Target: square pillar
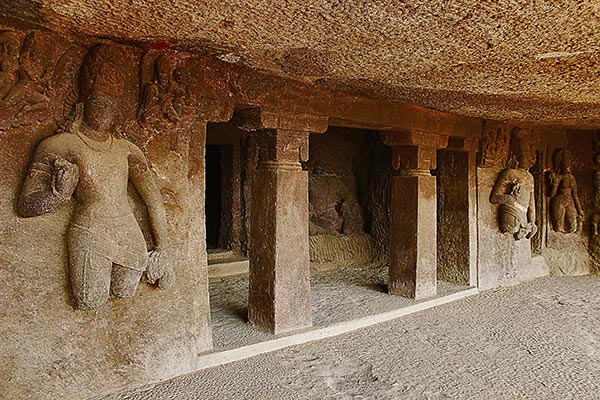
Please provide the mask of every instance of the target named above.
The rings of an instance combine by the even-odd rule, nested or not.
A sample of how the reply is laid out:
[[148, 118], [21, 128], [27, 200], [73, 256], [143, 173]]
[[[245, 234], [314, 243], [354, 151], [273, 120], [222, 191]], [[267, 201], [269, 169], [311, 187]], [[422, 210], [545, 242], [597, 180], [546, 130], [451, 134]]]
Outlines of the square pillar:
[[438, 150], [437, 168], [436, 172], [438, 192], [438, 240], [437, 244], [438, 252], [438, 278], [445, 281], [461, 285], [477, 286], [477, 203], [476, 154], [478, 150], [478, 139], [451, 138], [447, 149]]
[[436, 168], [436, 149], [446, 147], [448, 140], [447, 136], [415, 131], [403, 131], [399, 132], [382, 132], [381, 137], [384, 142], [392, 147], [392, 160], [395, 174], [392, 180], [391, 207], [389, 272], [388, 293], [398, 295], [417, 300], [435, 296], [437, 291], [437, 199], [436, 178], [431, 175], [431, 170]]
[[250, 322], [256, 326], [277, 334], [312, 326], [310, 283], [310, 265], [308, 237], [308, 173], [302, 170], [301, 162], [308, 160], [308, 146], [309, 132], [323, 132], [327, 127], [327, 119], [322, 117], [256, 110], [244, 110], [235, 116], [242, 128], [255, 130], [254, 136], [258, 149], [258, 165], [254, 173], [253, 185], [251, 193], [252, 211], [250, 233], [250, 281], [248, 315]]
[[196, 333], [198, 352], [204, 352], [213, 348], [210, 309], [208, 274], [208, 266], [206, 250], [205, 209], [205, 162], [206, 130], [207, 120], [197, 120], [189, 118], [181, 122], [181, 130], [177, 134], [185, 134], [188, 150], [188, 169], [187, 173], [188, 185], [186, 208], [186, 214], [188, 222], [187, 231], [188, 256], [194, 272], [194, 283], [200, 288], [195, 295], [194, 304], [197, 309], [199, 321], [196, 325]]
[[464, 148], [468, 154], [468, 207], [469, 253], [469, 286], [478, 287], [478, 246], [479, 240], [477, 215], [478, 211], [477, 198], [477, 153], [479, 150], [479, 139], [465, 139]]

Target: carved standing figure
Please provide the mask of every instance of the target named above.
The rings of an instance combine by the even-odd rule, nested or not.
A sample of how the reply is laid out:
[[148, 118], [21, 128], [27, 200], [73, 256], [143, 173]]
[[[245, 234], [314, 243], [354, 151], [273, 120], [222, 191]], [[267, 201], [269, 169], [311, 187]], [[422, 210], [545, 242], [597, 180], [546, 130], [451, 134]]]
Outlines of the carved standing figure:
[[534, 178], [528, 170], [535, 162], [535, 154], [527, 137], [526, 132], [517, 127], [513, 129], [510, 144], [511, 156], [508, 167], [500, 172], [490, 195], [490, 202], [494, 204], [500, 204], [498, 214], [499, 228], [502, 233], [514, 235], [515, 239], [530, 238], [538, 231], [535, 222]]
[[[98, 45], [90, 51], [80, 71], [80, 94], [74, 117], [68, 126], [42, 141], [37, 147], [18, 201], [18, 213], [24, 217], [37, 216], [51, 211], [74, 196], [76, 205], [68, 230], [67, 245], [71, 286], [76, 306], [82, 309], [94, 309], [105, 303], [111, 294], [117, 297], [133, 297], [144, 271], [149, 279], [163, 288], [170, 286], [175, 278], [172, 268], [159, 260], [166, 242], [166, 214], [155, 178], [141, 150], [129, 141], [117, 137], [115, 129], [124, 92], [125, 71], [123, 65], [124, 56], [118, 48], [106, 45]], [[150, 219], [155, 246], [148, 259], [145, 240], [132, 211], [127, 194], [128, 182], [131, 182], [145, 203]]]
[[51, 74], [40, 62], [40, 57], [35, 57], [34, 51], [35, 43], [34, 32], [26, 35], [22, 45], [19, 35], [10, 31], [0, 32], [0, 107], [6, 110], [13, 109], [15, 113], [14, 117], [18, 119], [28, 113], [47, 109], [49, 98], [44, 94], [47, 90], [47, 82]]
[[16, 84], [19, 78], [19, 72], [20, 66], [19, 62], [20, 40], [19, 35], [11, 31], [2, 31], [0, 34], [0, 101], [4, 101]]
[[580, 204], [577, 187], [576, 179], [571, 173], [572, 153], [565, 149], [558, 149], [553, 156], [553, 170], [549, 172], [550, 189], [549, 193], [550, 201], [550, 215], [553, 229], [558, 232], [567, 233], [572, 233], [577, 231], [578, 227], [579, 217], [583, 217], [583, 209]]
[[153, 79], [144, 86], [140, 110], [138, 117], [142, 123], [155, 123], [164, 119], [176, 124], [182, 115], [184, 106], [187, 105], [187, 93], [184, 88], [180, 69], [176, 67], [167, 54], [162, 54], [156, 58], [154, 64]]

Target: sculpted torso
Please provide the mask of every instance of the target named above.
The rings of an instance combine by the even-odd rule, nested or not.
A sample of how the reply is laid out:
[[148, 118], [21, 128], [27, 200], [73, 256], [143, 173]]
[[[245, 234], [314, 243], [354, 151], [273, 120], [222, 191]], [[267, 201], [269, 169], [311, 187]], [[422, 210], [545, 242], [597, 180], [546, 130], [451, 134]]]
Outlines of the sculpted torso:
[[498, 220], [500, 231], [506, 234], [512, 234], [517, 241], [524, 238], [530, 239], [538, 231], [535, 222], [535, 200], [534, 189], [535, 185], [533, 176], [527, 171], [536, 163], [536, 154], [531, 145], [531, 140], [526, 130], [516, 127], [512, 129], [510, 146], [511, 156], [508, 168], [501, 171], [494, 185], [489, 199], [492, 204], [499, 204], [498, 215]]
[[[578, 196], [577, 181], [570, 171], [570, 160], [568, 164], [560, 166], [556, 171], [551, 171], [549, 175], [550, 185], [550, 215], [553, 229], [558, 232], [567, 233], [573, 233], [577, 231], [579, 223], [579, 219], [583, 216], [583, 211]], [[570, 159], [570, 152], [568, 158]]]
[[490, 196], [490, 201], [494, 204], [501, 204], [498, 213], [498, 217], [499, 227], [501, 232], [515, 235], [515, 239], [528, 238], [533, 236], [537, 230], [535, 225], [534, 182], [534, 178], [527, 170], [519, 168], [510, 168], [502, 171], [497, 180]]
[[[75, 128], [67, 132], [58, 133], [42, 141], [38, 146], [19, 200], [19, 213], [24, 216], [34, 216], [49, 212], [59, 205], [74, 197], [76, 205], [68, 230], [67, 241], [72, 289], [78, 308], [96, 308], [106, 302], [110, 293], [118, 297], [130, 297], [134, 295], [142, 274], [148, 267], [146, 243], [132, 211], [127, 191], [130, 180], [139, 191], [154, 221], [154, 236], [158, 247], [164, 236], [164, 212], [158, 191], [153, 185], [146, 160], [140, 150], [132, 143], [109, 134], [105, 141], [96, 141], [82, 134], [81, 129]], [[148, 274], [155, 279], [173, 280], [172, 271], [155, 270]]]
[[141, 152], [132, 144], [124, 139], [114, 139], [111, 135], [106, 143], [102, 144], [107, 148], [99, 151], [92, 150], [78, 134], [61, 133], [47, 139], [39, 145], [39, 155], [35, 161], [40, 162], [48, 166], [54, 166], [57, 160], [64, 160], [76, 166], [78, 171], [78, 183], [73, 194], [77, 203], [75, 217], [85, 219], [97, 217], [109, 218], [122, 216], [131, 212], [127, 194], [127, 187], [129, 172], [129, 158], [137, 158], [140, 163], [139, 156], [133, 153]]

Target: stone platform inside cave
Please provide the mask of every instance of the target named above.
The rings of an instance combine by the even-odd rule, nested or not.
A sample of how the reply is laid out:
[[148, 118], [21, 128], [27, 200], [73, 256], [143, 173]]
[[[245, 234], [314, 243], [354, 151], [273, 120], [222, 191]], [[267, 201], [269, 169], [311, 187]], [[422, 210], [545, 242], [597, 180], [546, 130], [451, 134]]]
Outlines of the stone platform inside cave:
[[[404, 297], [387, 295], [388, 268], [384, 266], [342, 266], [326, 269], [313, 268], [311, 272], [311, 299], [313, 319], [313, 327], [308, 330], [322, 328], [349, 321], [411, 306], [415, 301]], [[245, 346], [274, 339], [280, 336], [256, 329], [247, 322], [248, 274], [239, 274], [232, 276], [211, 278], [209, 284], [214, 350], [221, 351]], [[444, 281], [438, 281], [436, 299], [469, 289], [464, 285], [459, 285]]]

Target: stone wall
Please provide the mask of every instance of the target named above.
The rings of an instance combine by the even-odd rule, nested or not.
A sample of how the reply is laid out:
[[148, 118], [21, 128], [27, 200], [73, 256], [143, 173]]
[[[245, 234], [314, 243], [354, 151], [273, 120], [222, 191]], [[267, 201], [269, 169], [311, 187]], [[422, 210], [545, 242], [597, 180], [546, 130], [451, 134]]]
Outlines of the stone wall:
[[470, 238], [469, 231], [469, 153], [465, 151], [439, 150], [437, 156], [437, 198], [438, 202], [437, 211], [437, 228], [438, 279], [463, 285], [470, 285], [470, 259], [469, 242]]
[[[542, 275], [578, 275], [590, 273], [593, 269], [588, 251], [590, 237], [593, 230], [592, 220], [596, 213], [594, 203], [594, 160], [595, 151], [593, 131], [569, 130], [554, 128], [529, 128], [531, 134], [529, 146], [536, 154], [536, 162], [530, 169], [535, 181], [535, 201], [537, 233], [530, 239], [514, 240], [510, 235], [502, 234], [498, 227], [498, 206], [490, 203], [490, 194], [498, 177], [509, 162], [510, 129], [511, 125], [489, 122], [484, 131], [483, 143], [478, 171], [479, 275], [479, 287], [487, 288], [516, 283]], [[555, 162], [556, 155], [566, 150], [572, 157], [569, 169], [576, 184], [583, 217], [577, 215], [575, 202], [568, 200], [566, 208], [573, 212], [571, 227], [566, 227], [563, 232], [554, 227], [553, 219], [556, 214], [553, 205], [551, 174], [563, 176]], [[566, 198], [574, 198], [571, 189], [559, 189], [567, 193]], [[566, 221], [565, 217], [561, 217], [561, 221]]]
[[369, 136], [375, 136], [375, 132], [338, 127], [330, 127], [325, 133], [310, 135], [310, 157], [305, 167], [309, 172], [309, 183], [310, 253], [314, 268], [331, 267], [343, 265], [368, 265], [378, 256], [373, 246], [372, 236], [365, 226], [365, 212], [370, 214], [372, 210], [365, 210], [366, 205], [359, 196], [359, 191], [371, 188], [357, 187], [357, 180], [363, 173], [365, 155], [361, 152], [364, 142], [370, 140]]
[[[511, 132], [516, 127], [503, 123], [489, 122], [484, 128], [477, 172], [477, 188], [478, 208], [477, 212], [478, 228], [478, 287], [484, 289], [513, 284], [548, 274], [548, 270], [543, 257], [532, 257], [531, 235], [526, 231], [502, 233], [501, 228], [502, 205], [493, 204], [491, 200], [492, 191], [496, 188], [506, 171], [510, 171], [516, 157], [512, 149], [516, 139]], [[540, 139], [535, 132], [529, 130], [529, 135], [517, 146], [528, 153], [529, 160], [524, 167], [529, 170], [535, 163], [535, 149]], [[522, 187], [518, 190], [529, 190], [534, 199], [534, 177], [529, 174], [530, 178], [515, 178], [511, 184]], [[509, 194], [515, 189], [502, 188], [503, 193]], [[526, 210], [535, 205], [520, 205]], [[530, 179], [529, 188], [522, 180]], [[544, 227], [537, 227], [542, 233]]]
[[478, 245], [479, 249], [478, 260], [479, 269], [478, 274], [479, 288], [484, 289], [513, 284], [548, 274], [544, 261], [541, 257], [533, 260], [531, 250], [531, 244], [529, 239], [523, 239], [516, 241], [510, 235], [502, 234], [498, 228], [497, 207], [489, 202], [489, 197], [496, 179], [502, 168], [478, 168], [478, 234], [479, 238]]
[[363, 210], [365, 222], [365, 231], [371, 235], [373, 241], [374, 255], [374, 262], [382, 264], [387, 262], [389, 253], [390, 202], [392, 173], [391, 151], [390, 147], [386, 146], [374, 132], [367, 132], [363, 137], [357, 162], [355, 168], [358, 198]]
[[309, 204], [310, 232], [311, 236], [322, 234], [329, 235], [336, 235], [340, 234], [349, 235], [363, 233], [363, 219], [362, 210], [356, 199], [356, 183], [353, 171], [353, 165], [358, 154], [359, 136], [352, 134], [352, 130], [332, 127], [323, 134], [311, 134], [309, 145], [310, 157], [304, 168], [309, 171]]

